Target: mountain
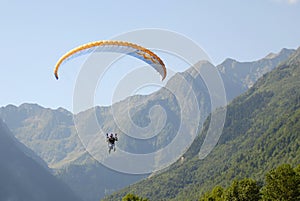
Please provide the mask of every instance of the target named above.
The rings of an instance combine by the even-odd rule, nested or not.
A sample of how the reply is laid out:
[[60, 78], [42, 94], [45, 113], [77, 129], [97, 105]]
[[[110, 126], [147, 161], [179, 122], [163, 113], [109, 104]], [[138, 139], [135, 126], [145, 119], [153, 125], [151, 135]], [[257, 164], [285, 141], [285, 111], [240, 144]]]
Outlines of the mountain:
[[6, 125], [0, 119], [0, 179], [0, 200], [7, 201], [11, 200], [18, 201], [20, 200], [41, 201], [59, 200], [64, 201], [80, 201], [69, 188], [68, 186], [56, 178], [45, 168], [34, 160], [30, 157], [22, 151], [24, 148], [12, 135]]
[[73, 121], [73, 114], [61, 108], [54, 110], [48, 108], [44, 108], [36, 104], [23, 104], [18, 107], [11, 105], [6, 106], [5, 108], [1, 108], [0, 116], [12, 131], [16, 138], [39, 155], [42, 159], [46, 161], [49, 167], [54, 167], [59, 164], [72, 159], [74, 155], [80, 155], [83, 150], [79, 139], [76, 134]]
[[149, 198], [149, 200], [198, 200], [201, 194], [210, 189], [216, 185], [227, 186], [235, 179], [239, 179], [250, 177], [262, 182], [266, 172], [282, 163], [288, 163], [296, 167], [300, 162], [300, 61], [300, 47], [286, 62], [282, 63], [272, 71], [266, 74], [261, 78], [244, 94], [233, 100], [227, 107], [227, 115], [222, 134], [216, 146], [210, 154], [205, 158], [200, 161], [198, 153], [208, 129], [210, 118], [205, 122], [203, 131], [196, 139], [190, 148], [183, 157], [183, 159], [174, 164], [165, 172], [153, 176], [130, 186], [102, 200], [107, 201], [118, 200], [128, 193], [133, 193], [140, 196]]
[[[84, 124], [95, 114], [89, 110], [83, 112], [75, 116], [70, 112], [62, 108], [54, 110], [48, 108], [44, 108], [36, 104], [28, 104], [24, 103], [18, 107], [11, 105], [0, 108], [0, 116], [14, 133], [15, 137], [40, 156], [52, 168], [59, 168], [69, 163], [74, 160], [81, 158], [85, 153], [80, 140], [77, 135], [73, 120], [73, 118], [83, 122], [80, 126], [87, 128]], [[228, 99], [229, 100], [243, 93], [252, 86], [255, 81], [265, 73], [271, 70], [281, 62], [285, 61], [295, 50], [283, 49], [277, 54], [273, 53], [262, 59], [252, 62], [239, 62], [232, 59], [227, 59], [217, 67], [223, 79]], [[147, 113], [152, 106], [161, 104], [165, 108], [170, 108], [173, 112], [172, 116], [177, 120], [172, 120], [174, 126], [178, 123], [178, 107], [176, 102], [168, 90], [162, 88], [161, 90], [150, 95], [146, 96], [134, 96], [115, 104], [114, 109], [123, 116], [124, 112], [130, 111], [135, 122], [140, 126], [145, 126], [149, 121], [149, 116]], [[185, 72], [176, 74], [167, 84], [166, 88], [170, 88], [178, 91], [177, 94], [183, 94], [188, 90], [186, 86], [192, 89], [200, 103], [201, 118], [205, 119], [211, 110], [210, 105], [210, 98], [206, 86], [198, 72], [203, 66], [213, 67], [209, 63], [203, 62], [197, 66], [191, 68]], [[116, 126], [112, 118], [112, 114], [111, 107], [96, 107], [97, 118], [104, 129], [110, 130], [114, 130]], [[128, 123], [127, 113], [122, 120], [124, 125]], [[153, 143], [148, 147], [151, 149]], [[186, 81], [188, 85], [184, 84]]]
[[[52, 110], [47, 108], [43, 108], [35, 104], [23, 104], [18, 107], [10, 105], [0, 108], [0, 115], [6, 122], [18, 139], [32, 149], [49, 164], [49, 167], [53, 168], [58, 176], [68, 183], [75, 192], [86, 200], [92, 200], [99, 199], [105, 195], [128, 185], [148, 176], [148, 174], [129, 174], [119, 173], [104, 166], [93, 159], [90, 154], [85, 151], [78, 136], [79, 132], [95, 137], [99, 135], [99, 127], [107, 131], [119, 131], [118, 126], [114, 120], [112, 114], [112, 107], [96, 107], [78, 114], [73, 115], [69, 112], [62, 109]], [[191, 69], [187, 72], [178, 74], [168, 82], [169, 89], [163, 89], [155, 93], [148, 96], [133, 96], [113, 106], [114, 111], [121, 117], [126, 117], [120, 120], [122, 125], [130, 125], [126, 112], [130, 111], [132, 115], [132, 119], [136, 125], [143, 127], [148, 124], [150, 119], [149, 114], [150, 109], [158, 105], [162, 107], [166, 113], [166, 123], [162, 129], [161, 134], [156, 137], [143, 141], [133, 140], [119, 132], [121, 140], [118, 146], [122, 149], [133, 153], [150, 152], [160, 148], [169, 143], [172, 138], [172, 133], [176, 133], [180, 122], [180, 118], [184, 118], [184, 112], [181, 117], [179, 113], [178, 103], [175, 97], [169, 90], [171, 89], [181, 98], [188, 97], [193, 91], [199, 101], [199, 107], [202, 112], [200, 116], [200, 122], [196, 122], [196, 128], [201, 124], [209, 113], [210, 104], [209, 95], [203, 82], [200, 75], [195, 73], [195, 69]], [[205, 62], [201, 64], [202, 68], [215, 68], [210, 64]], [[106, 153], [106, 144], [102, 145], [95, 148], [101, 150]], [[152, 119], [160, 119], [161, 117], [152, 112]], [[195, 128], [191, 128], [187, 124], [185, 131], [191, 131]], [[144, 131], [144, 135], [151, 134], [152, 130]], [[119, 163], [126, 163], [126, 159], [122, 158]], [[93, 121], [95, 113], [97, 116], [97, 122]], [[180, 84], [180, 82], [186, 82], [188, 80], [188, 84]], [[183, 87], [178, 88], [177, 84]], [[189, 103], [189, 98], [185, 100]], [[74, 118], [76, 125], [74, 124], [73, 119]], [[105, 143], [105, 137], [102, 141]]]
[[227, 59], [223, 62], [217, 66], [221, 74], [222, 79], [223, 79], [227, 95], [228, 100], [230, 101], [234, 98], [250, 89], [258, 79], [266, 73], [270, 71], [280, 64], [288, 59], [296, 50], [283, 48], [278, 54], [272, 53], [269, 54], [265, 57], [256, 61], [246, 62], [240, 62], [233, 59]]
[[[123, 175], [107, 168], [96, 161], [86, 152], [77, 134], [73, 119], [73, 114], [61, 108], [54, 110], [48, 108], [44, 108], [36, 104], [29, 104], [25, 103], [18, 107], [10, 105], [0, 109], [0, 115], [5, 121], [8, 126], [13, 132], [14, 136], [20, 141], [28, 146], [38, 154], [42, 158], [46, 161], [52, 172], [70, 186], [75, 193], [84, 200], [98, 200], [106, 194], [114, 191], [139, 180], [144, 177], [138, 175], [134, 176]], [[88, 118], [89, 111], [81, 116], [84, 119]], [[32, 155], [31, 158], [38, 159]]]
[[[117, 147], [131, 153], [150, 153], [160, 149], [171, 142], [174, 136], [179, 129], [180, 121], [184, 119], [189, 119], [183, 131], [190, 134], [185, 143], [189, 143], [192, 135], [196, 135], [196, 129], [201, 130], [203, 123], [213, 108], [212, 108], [209, 91], [198, 71], [216, 68], [207, 62], [201, 62], [186, 71], [177, 74], [168, 81], [166, 87], [150, 95], [140, 95], [130, 97], [110, 107], [95, 107], [75, 115], [62, 108], [54, 110], [42, 107], [36, 104], [23, 104], [18, 107], [11, 105], [0, 108], [0, 114], [17, 139], [34, 151], [39, 156], [46, 161], [48, 165], [61, 178], [79, 195], [87, 201], [99, 199], [103, 196], [144, 178], [150, 174], [131, 175], [119, 173], [104, 166], [93, 159], [82, 144], [84, 138], [79, 139], [80, 132], [90, 136], [99, 136], [99, 128], [106, 132], [114, 131], [119, 133], [121, 137]], [[253, 81], [263, 74], [261, 69], [266, 71], [275, 67], [280, 61], [285, 59], [294, 50], [284, 50], [276, 55], [258, 61], [246, 63], [237, 61], [238, 65], [226, 61], [217, 67], [220, 71], [223, 78], [227, 95], [230, 99], [246, 91], [247, 87], [243, 85], [248, 73]], [[122, 134], [119, 124], [128, 131], [133, 131], [136, 125], [142, 128], [142, 134], [149, 137], [154, 131], [146, 128], [152, 122], [150, 121], [163, 118], [160, 112], [151, 109], [155, 107], [160, 106], [164, 109], [166, 116], [166, 122], [157, 136], [144, 140], [136, 140]], [[187, 115], [186, 111], [191, 110], [190, 106], [183, 109], [177, 98], [184, 100], [187, 106], [192, 105], [193, 109], [201, 111], [198, 117], [191, 112]], [[106, 154], [106, 144], [95, 147]], [[127, 164], [126, 158], [122, 158], [119, 163]], [[119, 122], [114, 120], [113, 112], [117, 115]], [[160, 156], [152, 161], [161, 161]], [[193, 102], [196, 97], [197, 107]], [[90, 182], [83, 183], [88, 179]]]

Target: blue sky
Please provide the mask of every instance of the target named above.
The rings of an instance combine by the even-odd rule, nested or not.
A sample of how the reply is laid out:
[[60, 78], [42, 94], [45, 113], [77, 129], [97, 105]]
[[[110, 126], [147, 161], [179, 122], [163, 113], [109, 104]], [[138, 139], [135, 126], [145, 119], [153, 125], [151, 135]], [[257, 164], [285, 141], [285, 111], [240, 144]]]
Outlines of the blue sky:
[[[74, 69], [67, 69], [75, 72], [66, 75], [65, 80], [56, 81], [53, 75], [53, 68], [59, 57], [67, 51], [81, 44], [97, 40], [109, 39], [119, 34], [138, 29], [149, 28], [167, 29], [184, 35], [199, 44], [212, 60], [213, 64], [218, 64], [228, 57], [241, 61], [249, 61], [258, 59], [272, 52], [277, 52], [284, 48], [297, 48], [300, 44], [300, 3], [296, 0], [263, 0], [241, 1], [237, 0], [219, 1], [213, 0], [167, 1], [116, 1], [112, 0], [108, 1], [60, 1], [56, 0], [50, 1], [4, 1], [0, 1], [0, 23], [1, 29], [0, 36], [1, 70], [0, 89], [1, 93], [0, 106], [10, 104], [19, 105], [25, 102], [37, 103], [43, 106], [52, 108], [63, 107], [71, 110], [74, 85], [77, 73], [80, 67], [75, 65]], [[110, 104], [105, 99], [101, 104]]]

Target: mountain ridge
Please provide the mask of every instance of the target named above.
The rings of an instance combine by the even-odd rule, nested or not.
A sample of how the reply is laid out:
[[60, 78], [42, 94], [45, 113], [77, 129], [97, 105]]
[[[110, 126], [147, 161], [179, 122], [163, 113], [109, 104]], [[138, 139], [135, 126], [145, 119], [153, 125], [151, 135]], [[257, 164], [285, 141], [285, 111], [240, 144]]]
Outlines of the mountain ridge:
[[265, 173], [279, 164], [288, 163], [294, 166], [300, 164], [300, 87], [300, 47], [286, 62], [282, 63], [276, 68], [262, 77], [245, 93], [234, 99], [227, 107], [227, 116], [222, 134], [216, 146], [210, 154], [202, 160], [199, 159], [199, 144], [202, 144], [208, 129], [210, 120], [209, 116], [204, 124], [203, 132], [196, 139], [188, 151], [184, 154], [183, 159], [172, 165], [167, 171], [143, 180], [111, 195], [102, 200], [107, 201], [118, 200], [128, 193], [133, 193], [154, 200], [168, 200], [172, 201], [191, 200], [198, 200], [201, 194], [209, 190], [216, 185], [227, 186], [235, 179], [239, 179], [250, 177], [262, 182]]
[[[92, 187], [97, 186], [104, 189], [112, 189], [107, 191], [114, 191], [148, 176], [147, 174], [131, 178], [127, 175], [112, 177], [115, 179], [108, 182], [102, 180], [105, 176], [100, 171], [106, 172], [108, 174], [116, 174], [112, 171], [107, 171], [105, 166], [97, 164], [85, 150], [80, 139], [78, 139], [78, 129], [88, 133], [95, 133], [98, 131], [91, 126], [87, 120], [93, 118], [96, 113], [97, 121], [97, 127], [107, 131], [112, 130], [119, 131], [111, 116], [111, 107], [95, 107], [74, 115], [70, 112], [62, 108], [53, 110], [49, 108], [44, 108], [35, 104], [23, 104], [18, 107], [9, 106], [0, 108], [0, 117], [4, 118], [15, 135], [18, 139], [36, 152], [40, 157], [44, 159], [51, 168], [55, 168], [55, 171], [80, 195], [86, 196]], [[128, 151], [140, 153], [141, 151], [154, 151], [162, 147], [169, 142], [167, 134], [176, 133], [179, 117], [178, 102], [166, 89], [162, 89], [149, 95], [134, 96], [115, 104], [114, 107], [119, 108], [118, 113], [121, 114], [125, 112], [122, 104], [130, 103], [132, 119], [137, 125], [143, 127], [149, 123], [149, 116], [148, 112], [150, 108], [156, 105], [160, 105], [167, 109], [170, 117], [164, 131], [164, 135], [157, 138], [142, 143], [140, 142], [123, 138], [118, 145], [121, 148]], [[183, 96], [193, 89], [198, 100], [201, 120], [198, 127], [201, 128], [204, 121], [211, 111], [210, 98], [205, 84], [198, 73], [199, 69], [205, 66], [213, 67], [210, 63], [202, 62], [199, 66], [194, 66], [186, 71], [178, 74], [167, 82], [167, 86], [172, 87]], [[231, 77], [226, 74], [227, 78], [225, 85], [230, 100], [238, 94], [244, 93], [247, 89], [243, 88], [242, 81], [235, 82], [237, 78]], [[94, 189], [92, 194], [96, 197], [90, 196], [86, 200], [93, 200], [105, 195], [104, 191], [100, 193], [100, 190]], [[85, 178], [91, 178], [91, 183], [83, 188], [79, 181]], [[181, 82], [188, 82], [190, 87], [175, 87]], [[73, 117], [78, 118], [81, 123], [75, 128]], [[74, 174], [78, 175], [80, 179], [74, 181]], [[238, 90], [227, 90], [234, 85]], [[123, 123], [127, 124], [127, 116], [124, 116]], [[270, 63], [273, 69], [277, 63]], [[113, 185], [113, 183], [118, 183], [118, 185]]]
[[243, 93], [247, 90], [251, 88], [258, 78], [259, 78], [264, 74], [270, 71], [280, 64], [288, 59], [296, 50], [284, 48], [279, 52], [275, 54], [269, 53], [274, 55], [268, 58], [268, 55], [260, 59], [250, 62], [249, 61], [245, 62], [240, 62], [234, 59], [225, 59], [221, 64], [217, 65], [223, 79], [229, 102], [238, 95]]

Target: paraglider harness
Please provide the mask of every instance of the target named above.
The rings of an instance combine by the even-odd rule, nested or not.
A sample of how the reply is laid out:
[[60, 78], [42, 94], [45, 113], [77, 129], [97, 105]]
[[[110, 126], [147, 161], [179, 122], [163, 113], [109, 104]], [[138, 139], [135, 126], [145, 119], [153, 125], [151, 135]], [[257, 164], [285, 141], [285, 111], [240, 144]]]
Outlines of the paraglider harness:
[[116, 133], [114, 137], [113, 134], [110, 134], [110, 137], [107, 132], [106, 136], [107, 136], [108, 147], [109, 151], [108, 149], [109, 153], [110, 153], [113, 148], [114, 152], [115, 150], [116, 152], [115, 141], [118, 141], [118, 138]]

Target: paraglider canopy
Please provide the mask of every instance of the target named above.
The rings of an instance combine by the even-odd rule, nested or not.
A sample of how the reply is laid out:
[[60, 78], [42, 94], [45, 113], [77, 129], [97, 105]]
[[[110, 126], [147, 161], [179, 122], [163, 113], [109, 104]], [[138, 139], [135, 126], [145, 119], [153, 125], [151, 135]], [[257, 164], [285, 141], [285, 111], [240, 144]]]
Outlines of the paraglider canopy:
[[116, 52], [125, 54], [130, 55], [146, 62], [158, 72], [159, 72], [162, 77], [162, 80], [164, 80], [166, 76], [166, 68], [163, 62], [156, 54], [151, 51], [150, 50], [138, 45], [132, 43], [121, 41], [109, 41], [111, 40], [105, 41], [97, 41], [85, 44], [75, 48], [71, 50], [61, 57], [55, 65], [54, 74], [57, 80], [58, 78], [58, 71], [62, 63], [66, 62], [67, 61], [80, 55], [89, 53], [94, 51], [105, 52]]

